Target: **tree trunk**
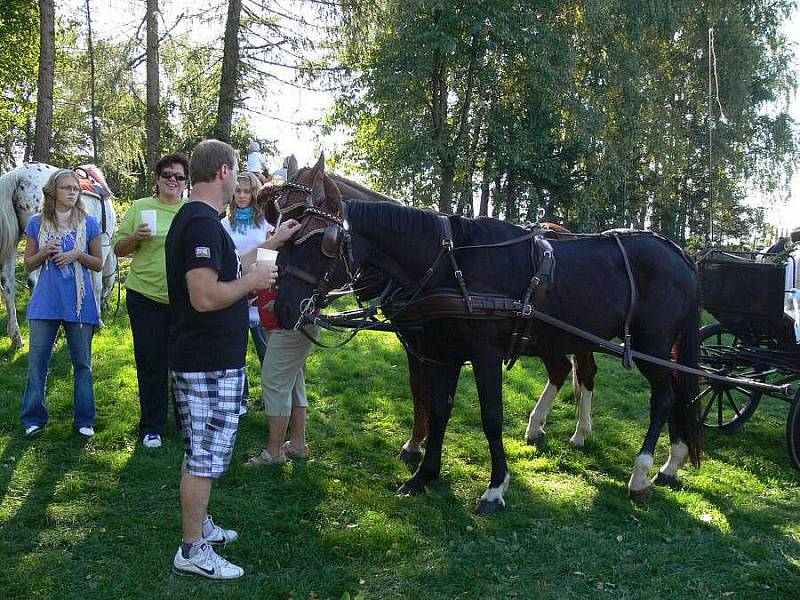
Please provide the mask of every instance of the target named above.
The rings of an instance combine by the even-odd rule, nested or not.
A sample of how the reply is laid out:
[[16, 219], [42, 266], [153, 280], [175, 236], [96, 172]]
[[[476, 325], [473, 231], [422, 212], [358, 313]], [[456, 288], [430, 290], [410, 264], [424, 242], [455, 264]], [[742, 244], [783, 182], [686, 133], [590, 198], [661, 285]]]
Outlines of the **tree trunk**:
[[90, 65], [90, 109], [91, 113], [93, 161], [95, 165], [99, 164], [99, 146], [95, 86], [95, 58], [93, 40], [92, 24], [89, 0], [86, 0], [85, 4], [86, 8], [87, 30], [87, 43]]
[[34, 125], [29, 114], [25, 121], [25, 143], [23, 157], [23, 162], [28, 162], [32, 160], [32, 156], [33, 146], [35, 142]]
[[500, 208], [502, 204], [502, 174], [496, 174], [494, 178], [493, 195], [492, 193], [494, 210], [486, 215], [490, 217], [499, 218], [501, 212]]
[[450, 164], [443, 164], [441, 167], [441, 182], [438, 206], [438, 211], [445, 214], [450, 214], [452, 211], [452, 202], [454, 185], [455, 171], [454, 165]]
[[490, 189], [490, 180], [487, 171], [487, 167], [485, 164], [481, 186], [481, 191], [479, 209], [478, 215], [481, 216], [487, 217], [488, 213]]
[[43, 162], [49, 162], [52, 135], [53, 113], [53, 98], [55, 55], [55, 13], [53, 0], [39, 0], [40, 22], [40, 45], [39, 68], [37, 87], [37, 101], [35, 134], [32, 158], [36, 161]]
[[146, 144], [147, 166], [149, 171], [153, 171], [160, 155], [160, 129], [159, 108], [160, 92], [159, 69], [159, 40], [157, 15], [159, 11], [158, 0], [147, 0], [146, 13]]
[[224, 39], [224, 46], [221, 77], [217, 119], [215, 134], [218, 139], [228, 142], [230, 138], [232, 125], [233, 113], [237, 100], [239, 60], [239, 30], [242, 5], [241, 0], [229, 0], [228, 11]]
[[457, 213], [468, 217], [472, 217], [474, 213], [473, 200], [473, 181], [479, 150], [479, 145], [482, 128], [484, 108], [482, 105], [477, 114], [473, 130], [472, 138], [469, 149], [468, 160], [468, 166], [465, 173], [463, 187], [459, 199]]
[[518, 220], [517, 189], [517, 172], [510, 170], [507, 175], [506, 186], [506, 203], [505, 220], [509, 222], [516, 223]]

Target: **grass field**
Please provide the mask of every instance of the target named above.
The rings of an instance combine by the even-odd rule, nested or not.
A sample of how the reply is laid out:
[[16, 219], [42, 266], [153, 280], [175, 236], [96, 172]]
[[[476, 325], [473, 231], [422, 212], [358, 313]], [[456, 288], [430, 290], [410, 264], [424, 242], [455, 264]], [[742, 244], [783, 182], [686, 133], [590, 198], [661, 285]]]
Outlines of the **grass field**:
[[[393, 491], [409, 474], [396, 456], [410, 429], [412, 415], [404, 353], [392, 335], [363, 333], [342, 350], [314, 350], [308, 368], [310, 460], [248, 470], [241, 463], [264, 446], [266, 419], [262, 408], [242, 420], [231, 473], [214, 489], [210, 511], [220, 524], [238, 529], [242, 538], [220, 552], [247, 571], [243, 580], [225, 583], [179, 577], [171, 573], [171, 560], [180, 538], [178, 485], [182, 446], [173, 429], [161, 450], [147, 450], [136, 444], [138, 401], [130, 333], [124, 308], [96, 335], [94, 347], [98, 434], [87, 443], [72, 433], [71, 367], [63, 339], [58, 344], [49, 384], [50, 423], [41, 437], [26, 440], [18, 421], [27, 368], [27, 353], [10, 351], [7, 337], [0, 342], [0, 585], [4, 598], [355, 598], [800, 598], [800, 473], [791, 467], [784, 441], [786, 404], [767, 399], [739, 435], [707, 433], [703, 467], [685, 472], [683, 490], [658, 489], [646, 508], [630, 504], [626, 487], [632, 461], [642, 441], [648, 413], [646, 384], [639, 374], [623, 370], [616, 358], [600, 357], [593, 434], [583, 451], [566, 443], [575, 425], [571, 390], [563, 389], [548, 422], [549, 441], [545, 449], [535, 449], [522, 442], [528, 412], [546, 381], [540, 362], [528, 358], [506, 375], [505, 443], [512, 475], [506, 510], [490, 518], [477, 517], [472, 511], [488, 480], [489, 460], [470, 369], [465, 369], [445, 443], [442, 478], [422, 497], [398, 498]], [[667, 445], [663, 435], [655, 463], [665, 460]], [[255, 357], [251, 349], [250, 382], [257, 382]], [[5, 331], [5, 311], [0, 314], [0, 331]]]

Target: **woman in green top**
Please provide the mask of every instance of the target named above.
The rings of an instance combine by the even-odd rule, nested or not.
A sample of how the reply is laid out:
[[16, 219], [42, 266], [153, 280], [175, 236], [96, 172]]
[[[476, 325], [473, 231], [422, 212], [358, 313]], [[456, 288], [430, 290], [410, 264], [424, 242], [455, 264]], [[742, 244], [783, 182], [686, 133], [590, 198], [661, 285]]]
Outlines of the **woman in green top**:
[[114, 239], [114, 250], [117, 256], [133, 256], [129, 273], [126, 279], [127, 305], [133, 337], [141, 413], [139, 428], [143, 446], [151, 448], [161, 447], [161, 436], [166, 433], [167, 416], [169, 400], [167, 351], [169, 334], [170, 314], [166, 277], [165, 254], [165, 240], [173, 218], [183, 204], [183, 193], [186, 187], [189, 169], [188, 160], [182, 153], [164, 155], [156, 165], [156, 196], [138, 199], [126, 213]]

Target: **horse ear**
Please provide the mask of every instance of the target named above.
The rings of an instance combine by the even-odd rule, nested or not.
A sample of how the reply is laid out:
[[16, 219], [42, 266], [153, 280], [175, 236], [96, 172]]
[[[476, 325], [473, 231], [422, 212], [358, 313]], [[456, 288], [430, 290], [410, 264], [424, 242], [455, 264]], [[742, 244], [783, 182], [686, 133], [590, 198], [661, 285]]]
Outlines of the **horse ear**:
[[284, 160], [284, 165], [287, 170], [287, 180], [291, 180], [294, 176], [298, 170], [298, 162], [294, 154], [293, 154]]
[[324, 174], [325, 170], [325, 155], [322, 151], [317, 162], [312, 169], [320, 174]]
[[311, 195], [312, 201], [314, 206], [320, 206], [325, 199], [324, 178], [324, 173], [317, 173], [314, 178]]

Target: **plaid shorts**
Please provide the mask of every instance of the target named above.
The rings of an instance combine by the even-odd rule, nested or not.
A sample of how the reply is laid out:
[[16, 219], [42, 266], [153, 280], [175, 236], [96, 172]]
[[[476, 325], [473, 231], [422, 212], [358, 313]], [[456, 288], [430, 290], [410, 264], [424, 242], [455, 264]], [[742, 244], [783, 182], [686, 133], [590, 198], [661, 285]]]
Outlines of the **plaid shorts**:
[[231, 460], [237, 432], [240, 405], [243, 394], [245, 378], [245, 368], [206, 372], [184, 372], [170, 371], [178, 414], [186, 450], [186, 472], [192, 476], [218, 478], [226, 472]]

